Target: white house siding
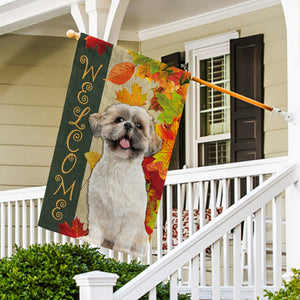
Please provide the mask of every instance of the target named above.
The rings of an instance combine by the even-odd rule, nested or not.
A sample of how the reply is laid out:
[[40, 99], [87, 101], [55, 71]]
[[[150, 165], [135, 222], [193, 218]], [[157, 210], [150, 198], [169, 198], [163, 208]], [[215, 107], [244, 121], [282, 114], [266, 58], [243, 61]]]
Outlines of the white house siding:
[[74, 53], [76, 43], [65, 38], [54, 38], [19, 35], [5, 35], [0, 37], [0, 132], [0, 190], [44, 185], [46, 182], [59, 124]]
[[[159, 59], [163, 56], [177, 51], [184, 52], [184, 43], [187, 42], [228, 32], [235, 30], [239, 31], [241, 37], [264, 33], [265, 46], [264, 59], [265, 69], [264, 76], [265, 98], [265, 103], [282, 109], [287, 111], [287, 81], [286, 32], [284, 16], [281, 5], [271, 7], [224, 20], [215, 22], [205, 25], [145, 41], [141, 42], [141, 49], [143, 54], [154, 58]], [[264, 153], [266, 158], [282, 156], [287, 155], [287, 123], [279, 117], [266, 112], [264, 125], [265, 139]]]
[[[76, 46], [76, 41], [66, 38], [9, 34], [0, 36], [0, 190], [37, 186], [46, 184], [59, 126]], [[119, 44], [137, 51], [138, 43], [123, 42]]]
[[[0, 36], [0, 181], [0, 190], [45, 185], [46, 183], [55, 143], [69, 78], [76, 44], [74, 40], [64, 38], [18, 35], [11, 34]], [[120, 45], [157, 59], [164, 55], [179, 51], [184, 52], [184, 43], [190, 41], [239, 29], [240, 37], [263, 33], [265, 42], [265, 103], [287, 110], [286, 71], [286, 37], [284, 17], [281, 6], [276, 6], [224, 20], [168, 35], [140, 42], [119, 42]], [[265, 113], [265, 158], [287, 155], [287, 124], [277, 116]]]

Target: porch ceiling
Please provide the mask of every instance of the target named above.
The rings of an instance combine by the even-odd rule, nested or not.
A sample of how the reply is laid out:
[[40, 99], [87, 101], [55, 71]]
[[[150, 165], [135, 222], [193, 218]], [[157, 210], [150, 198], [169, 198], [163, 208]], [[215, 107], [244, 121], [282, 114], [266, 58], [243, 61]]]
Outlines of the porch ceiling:
[[[194, 27], [203, 24], [226, 18], [273, 5], [280, 4], [280, 0], [213, 0], [209, 1], [205, 0], [150, 0], [130, 0], [121, 28], [119, 39], [128, 40], [143, 40], [171, 32]], [[64, 36], [67, 29], [77, 29], [74, 21], [70, 13], [72, 5], [78, 3], [84, 6], [85, 0], [2, 0], [0, 3], [0, 34], [14, 32], [25, 34]]]

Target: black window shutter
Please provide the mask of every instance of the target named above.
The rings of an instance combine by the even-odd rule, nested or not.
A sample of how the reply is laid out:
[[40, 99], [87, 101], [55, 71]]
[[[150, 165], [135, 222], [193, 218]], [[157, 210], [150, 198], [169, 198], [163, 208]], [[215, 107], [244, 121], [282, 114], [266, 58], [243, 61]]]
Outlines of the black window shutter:
[[[180, 169], [184, 166], [185, 162], [185, 111], [183, 111], [180, 124], [175, 142], [169, 167], [170, 170]], [[162, 62], [174, 67], [181, 68], [181, 64], [183, 63], [181, 60], [181, 52], [177, 52], [164, 56], [161, 58]]]
[[[243, 38], [235, 39], [230, 41], [230, 70], [231, 90], [243, 95], [261, 102], [264, 101], [263, 74], [263, 55], [264, 47], [262, 34]], [[264, 155], [263, 150], [264, 144], [263, 123], [264, 113], [263, 109], [256, 107], [238, 99], [231, 97], [231, 158], [231, 162], [236, 162], [263, 158]]]

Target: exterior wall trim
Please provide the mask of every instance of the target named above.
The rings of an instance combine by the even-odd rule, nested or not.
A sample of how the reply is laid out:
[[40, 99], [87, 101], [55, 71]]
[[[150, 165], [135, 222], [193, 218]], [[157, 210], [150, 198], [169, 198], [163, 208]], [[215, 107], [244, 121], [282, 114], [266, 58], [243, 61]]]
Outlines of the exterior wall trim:
[[[138, 31], [138, 40], [142, 41], [173, 33], [184, 30], [214, 22], [233, 17], [246, 13], [252, 12], [258, 10], [277, 5], [281, 3], [280, 0], [251, 0], [240, 4], [229, 6], [225, 8], [205, 13], [189, 18], [182, 19], [177, 21], [144, 30]], [[122, 30], [119, 37], [122, 39]]]

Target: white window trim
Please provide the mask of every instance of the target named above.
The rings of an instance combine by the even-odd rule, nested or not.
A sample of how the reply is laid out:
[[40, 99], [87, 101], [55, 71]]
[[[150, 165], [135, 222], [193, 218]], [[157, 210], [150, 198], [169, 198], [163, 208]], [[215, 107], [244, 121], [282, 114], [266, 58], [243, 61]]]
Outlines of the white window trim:
[[[199, 77], [199, 67], [194, 63], [199, 59], [206, 59], [212, 57], [231, 53], [230, 52], [230, 39], [239, 38], [239, 31], [232, 31], [226, 33], [189, 42], [185, 43], [186, 62], [189, 64], [189, 72], [191, 72], [192, 76]], [[197, 116], [197, 112], [199, 112], [199, 104], [196, 100], [199, 96], [199, 89], [194, 88], [199, 84], [191, 81], [187, 97], [186, 106], [186, 164], [190, 167], [198, 167], [198, 159], [197, 155], [198, 149], [198, 133], [197, 131], [199, 119]], [[224, 134], [221, 139], [230, 138], [230, 134], [226, 134], [226, 138]]]

